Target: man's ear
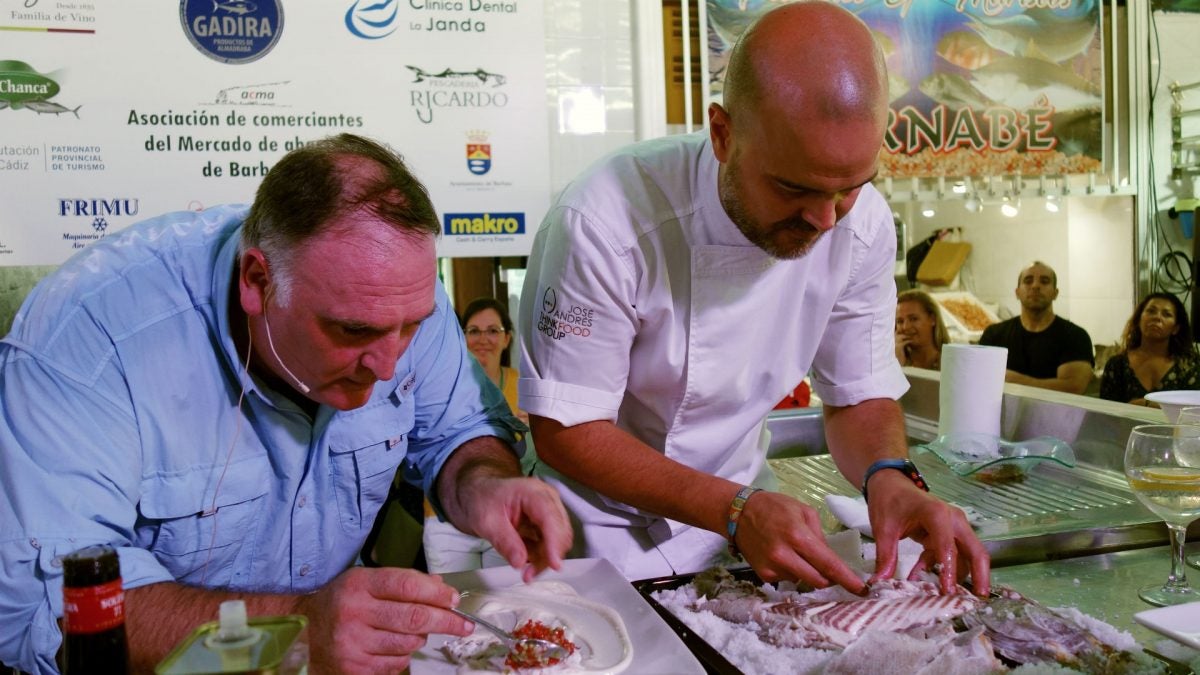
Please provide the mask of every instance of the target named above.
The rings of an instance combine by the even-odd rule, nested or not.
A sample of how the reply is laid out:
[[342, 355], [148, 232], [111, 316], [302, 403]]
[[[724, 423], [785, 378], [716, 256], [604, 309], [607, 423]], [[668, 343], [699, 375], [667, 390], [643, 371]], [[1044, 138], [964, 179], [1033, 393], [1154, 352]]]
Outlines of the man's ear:
[[728, 161], [731, 153], [732, 133], [731, 119], [729, 113], [719, 103], [710, 103], [708, 110], [710, 134], [710, 138], [714, 154], [717, 160], [723, 164]]
[[242, 254], [239, 260], [239, 269], [238, 276], [240, 305], [247, 316], [255, 316], [265, 313], [268, 300], [272, 288], [268, 263], [261, 249], [254, 247], [250, 247]]

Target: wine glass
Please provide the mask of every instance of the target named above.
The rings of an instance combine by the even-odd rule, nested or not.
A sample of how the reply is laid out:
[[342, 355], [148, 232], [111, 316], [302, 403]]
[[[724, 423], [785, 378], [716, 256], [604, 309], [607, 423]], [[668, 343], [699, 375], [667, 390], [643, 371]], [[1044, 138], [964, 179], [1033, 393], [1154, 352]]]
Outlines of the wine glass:
[[1188, 524], [1200, 516], [1200, 426], [1185, 424], [1148, 424], [1134, 427], [1127, 441], [1124, 464], [1127, 479], [1134, 494], [1146, 507], [1165, 520], [1169, 530], [1171, 550], [1171, 573], [1164, 585], [1152, 584], [1139, 588], [1139, 597], [1151, 604], [1161, 606], [1173, 605], [1200, 600], [1200, 591], [1189, 586], [1186, 578], [1183, 549]]
[[[1181, 409], [1176, 423], [1183, 424], [1187, 424], [1200, 426], [1200, 406], [1189, 406]], [[1196, 553], [1186, 557], [1187, 564], [1196, 568], [1200, 568], [1200, 553]]]

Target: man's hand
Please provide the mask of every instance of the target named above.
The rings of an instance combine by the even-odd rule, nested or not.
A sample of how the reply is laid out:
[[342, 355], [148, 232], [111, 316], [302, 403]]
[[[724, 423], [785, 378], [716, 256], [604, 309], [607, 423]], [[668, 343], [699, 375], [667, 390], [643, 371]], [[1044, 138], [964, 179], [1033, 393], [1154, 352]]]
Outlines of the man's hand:
[[442, 506], [450, 520], [460, 531], [487, 539], [513, 567], [521, 570], [526, 583], [547, 567], [559, 570], [564, 555], [571, 547], [573, 536], [568, 517], [556, 490], [540, 480], [523, 477], [515, 454], [496, 437], [480, 437], [466, 442], [454, 451], [443, 467], [437, 483]]
[[747, 501], [738, 522], [735, 541], [746, 560], [764, 581], [799, 580], [818, 588], [824, 588], [835, 582], [854, 593], [862, 593], [864, 582], [827, 546], [817, 511], [794, 499], [778, 493], [762, 491], [753, 494]]
[[985, 548], [975, 535], [963, 512], [920, 489], [899, 471], [880, 471], [871, 476], [869, 488], [870, 500], [868, 508], [872, 528], [876, 541], [876, 567], [873, 579], [890, 578], [895, 574], [899, 539], [909, 537], [922, 544], [924, 551], [913, 573], [925, 569], [937, 572], [943, 592], [952, 593], [958, 579], [970, 572], [974, 593], [985, 597], [990, 591], [990, 558]]
[[486, 478], [478, 480], [471, 490], [472, 497], [468, 504], [467, 525], [476, 535], [488, 540], [513, 567], [522, 570], [523, 580], [527, 583], [546, 568], [560, 569], [563, 557], [572, 545], [573, 533], [568, 517], [556, 489], [535, 478]]
[[430, 633], [464, 636], [470, 634], [472, 624], [447, 610], [458, 603], [458, 593], [438, 577], [402, 568], [370, 568], [354, 567], [345, 571], [319, 591], [298, 600], [297, 611], [307, 616], [309, 623], [310, 673], [393, 673], [405, 670], [409, 664], [411, 654], [422, 647]]

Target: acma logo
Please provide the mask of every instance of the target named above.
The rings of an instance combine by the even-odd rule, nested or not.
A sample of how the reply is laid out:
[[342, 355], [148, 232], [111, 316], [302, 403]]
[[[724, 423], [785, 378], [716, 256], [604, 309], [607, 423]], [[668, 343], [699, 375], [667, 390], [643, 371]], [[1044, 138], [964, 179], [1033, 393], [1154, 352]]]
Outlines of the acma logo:
[[525, 214], [520, 212], [506, 213], [484, 213], [448, 213], [443, 216], [444, 233], [448, 235], [489, 235], [504, 234], [509, 235], [525, 233]]

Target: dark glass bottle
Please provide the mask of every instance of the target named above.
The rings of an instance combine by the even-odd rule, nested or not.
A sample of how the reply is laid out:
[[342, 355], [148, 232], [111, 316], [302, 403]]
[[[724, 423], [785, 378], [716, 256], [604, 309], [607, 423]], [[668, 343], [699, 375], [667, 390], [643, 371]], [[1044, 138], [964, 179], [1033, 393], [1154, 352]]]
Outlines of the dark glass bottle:
[[125, 628], [124, 597], [118, 557], [115, 549], [107, 544], [83, 548], [62, 558], [64, 577], [63, 587], [64, 601], [63, 631], [64, 635], [63, 672], [72, 675], [87, 673], [128, 673], [128, 651]]

